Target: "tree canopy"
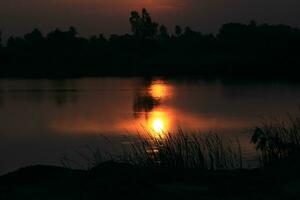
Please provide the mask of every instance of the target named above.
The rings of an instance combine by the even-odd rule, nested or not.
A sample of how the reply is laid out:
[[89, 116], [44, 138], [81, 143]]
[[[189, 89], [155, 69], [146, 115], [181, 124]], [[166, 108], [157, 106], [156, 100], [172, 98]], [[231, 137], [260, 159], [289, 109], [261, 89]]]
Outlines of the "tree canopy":
[[106, 37], [102, 34], [96, 35], [89, 38], [81, 37], [76, 28], [71, 26], [68, 30], [55, 29], [44, 35], [39, 29], [35, 29], [21, 37], [10, 36], [5, 44], [1, 46], [1, 32], [0, 36], [0, 64], [2, 68], [0, 76], [56, 76], [101, 75], [143, 75], [186, 74], [193, 75], [198, 74], [216, 77], [252, 77], [283, 76], [288, 77], [296, 75], [300, 66], [299, 56], [300, 52], [300, 29], [282, 25], [259, 24], [252, 20], [249, 24], [235, 23], [224, 24], [216, 35], [203, 33], [188, 27], [175, 26], [173, 32], [169, 32], [166, 26], [154, 22], [147, 10], [143, 9], [141, 13], [135, 11], [131, 12], [129, 20], [132, 30], [132, 34], [114, 35]]

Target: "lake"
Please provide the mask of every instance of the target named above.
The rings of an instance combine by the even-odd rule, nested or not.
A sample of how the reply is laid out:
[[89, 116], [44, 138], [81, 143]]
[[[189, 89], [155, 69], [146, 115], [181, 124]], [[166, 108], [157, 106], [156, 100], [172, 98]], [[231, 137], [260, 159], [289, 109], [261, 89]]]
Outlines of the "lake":
[[217, 133], [225, 137], [239, 138], [241, 142], [245, 156], [250, 160], [255, 158], [254, 146], [250, 144], [250, 138], [254, 128], [261, 122], [263, 117], [283, 116], [288, 112], [297, 114], [300, 103], [300, 85], [285, 83], [224, 83], [220, 81], [186, 80], [167, 80], [159, 78], [146, 79], [142, 78], [89, 78], [84, 79], [56, 80], [0, 80], [0, 174], [24, 166], [38, 164], [48, 164], [59, 165], [62, 157], [69, 155], [73, 156], [87, 148], [89, 144], [99, 145], [109, 153], [117, 152], [122, 145], [126, 145], [127, 138], [138, 134], [143, 135], [146, 131], [154, 137], [162, 137], [167, 132], [175, 132], [180, 128], [187, 132], [196, 133]]

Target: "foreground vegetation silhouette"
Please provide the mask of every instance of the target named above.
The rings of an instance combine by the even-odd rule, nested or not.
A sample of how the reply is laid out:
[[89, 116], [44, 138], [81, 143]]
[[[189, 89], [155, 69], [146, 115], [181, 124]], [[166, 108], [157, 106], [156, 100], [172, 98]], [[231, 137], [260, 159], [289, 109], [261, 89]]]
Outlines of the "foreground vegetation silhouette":
[[[222, 199], [226, 200], [236, 199], [255, 200], [260, 199], [264, 200], [299, 199], [300, 195], [300, 175], [299, 170], [300, 164], [299, 157], [300, 119], [296, 116], [289, 116], [287, 120], [274, 120], [263, 124], [255, 129], [252, 139], [257, 148], [257, 152], [261, 157], [261, 167], [256, 169], [244, 169], [242, 152], [237, 142], [233, 142], [216, 135], [192, 135], [181, 130], [175, 135], [170, 134], [163, 138], [139, 138], [138, 143], [132, 143], [131, 151], [126, 153], [121, 157], [111, 157], [111, 161], [105, 161], [103, 151], [96, 148], [90, 148], [90, 155], [82, 155], [87, 163], [88, 170], [78, 170], [67, 167], [42, 166], [33, 166], [24, 168], [0, 177], [0, 199], [6, 200], [19, 199], [85, 199], [118, 198], [141, 199], [204, 199], [213, 200]], [[70, 161], [64, 160], [67, 166]]]
[[184, 28], [176, 26], [173, 34], [169, 33], [167, 27], [152, 21], [150, 14], [144, 8], [141, 14], [135, 11], [132, 12], [129, 21], [131, 25], [132, 34], [112, 35], [107, 38], [102, 34], [86, 38], [79, 36], [77, 30], [73, 27], [66, 31], [57, 29], [44, 36], [40, 30], [36, 29], [22, 37], [9, 37], [6, 43], [0, 39], [0, 58], [1, 72], [0, 76], [5, 77], [67, 77], [90, 76], [123, 76], [140, 75], [144, 76], [161, 75], [199, 75], [204, 77], [221, 78], [252, 78], [273, 79], [280, 78], [298, 78], [297, 74], [300, 66], [299, 54], [300, 50], [300, 29], [282, 25], [257, 24], [254, 20], [248, 24], [232, 23], [223, 25], [217, 34], [206, 34], [192, 30], [189, 26]]

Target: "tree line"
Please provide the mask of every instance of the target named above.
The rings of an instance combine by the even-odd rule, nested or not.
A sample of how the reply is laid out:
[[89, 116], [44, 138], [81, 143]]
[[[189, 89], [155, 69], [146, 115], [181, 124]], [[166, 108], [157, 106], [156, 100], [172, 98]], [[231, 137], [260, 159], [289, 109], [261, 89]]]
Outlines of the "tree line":
[[21, 37], [9, 37], [6, 42], [0, 39], [0, 59], [1, 71], [0, 76], [5, 77], [57, 77], [127, 75], [143, 75], [147, 76], [158, 75], [200, 75], [205, 77], [222, 78], [274, 78], [282, 77], [287, 78], [296, 78], [300, 65], [300, 30], [286, 25], [278, 25], [258, 24], [253, 20], [249, 24], [235, 23], [229, 23], [222, 26], [217, 34], [206, 34], [196, 31], [189, 27], [176, 26], [173, 31], [169, 32], [166, 26], [154, 22], [147, 10], [143, 9], [141, 13], [135, 11], [131, 12], [129, 20], [131, 27], [131, 34], [113, 35], [106, 37], [102, 34], [86, 38], [79, 36], [76, 28], [72, 27], [65, 31], [57, 29], [45, 35], [39, 30], [35, 29]]

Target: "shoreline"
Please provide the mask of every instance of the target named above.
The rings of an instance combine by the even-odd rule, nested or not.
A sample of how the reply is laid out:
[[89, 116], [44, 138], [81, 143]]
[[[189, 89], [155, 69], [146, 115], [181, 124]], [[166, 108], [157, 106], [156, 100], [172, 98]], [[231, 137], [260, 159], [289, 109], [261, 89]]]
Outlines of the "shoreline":
[[161, 199], [168, 198], [179, 199], [183, 197], [190, 199], [194, 197], [209, 199], [246, 199], [294, 199], [300, 196], [298, 191], [300, 184], [294, 184], [300, 182], [300, 174], [294, 174], [298, 167], [293, 167], [286, 173], [282, 173], [282, 167], [277, 166], [264, 169], [240, 170], [219, 170], [213, 171], [209, 170], [189, 169], [155, 168], [139, 168], [125, 163], [105, 162], [89, 170], [73, 170], [61, 167], [40, 165], [23, 168], [0, 177], [0, 196], [2, 200], [23, 198], [36, 199], [46, 197], [55, 199], [61, 197], [65, 199], [79, 199], [82, 194], [87, 195], [85, 199], [91, 199], [105, 197], [131, 198], [136, 199], [142, 198], [149, 199]]

